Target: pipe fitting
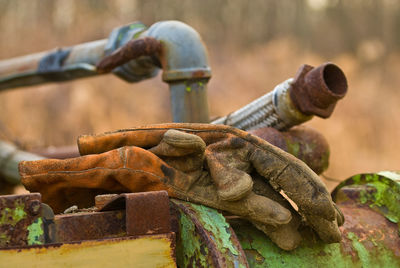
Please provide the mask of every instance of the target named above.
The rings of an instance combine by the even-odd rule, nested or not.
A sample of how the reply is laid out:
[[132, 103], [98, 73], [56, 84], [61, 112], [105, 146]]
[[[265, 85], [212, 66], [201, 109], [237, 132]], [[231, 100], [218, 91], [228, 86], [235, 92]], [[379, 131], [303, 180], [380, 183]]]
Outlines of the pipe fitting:
[[211, 76], [211, 69], [208, 63], [208, 57], [206, 48], [199, 34], [191, 27], [179, 21], [163, 21], [154, 24], [146, 31], [140, 37], [151, 37], [157, 40], [161, 43], [161, 52], [159, 56], [159, 61], [163, 70], [162, 79], [169, 84], [171, 97], [171, 106], [173, 122], [191, 122], [208, 123], [209, 119], [207, 93], [207, 84]]
[[161, 42], [162, 46], [161, 54], [159, 59], [163, 70], [162, 79], [167, 82], [179, 80], [196, 79], [204, 78], [208, 80], [211, 76], [211, 69], [208, 63], [208, 57], [206, 48], [199, 34], [191, 27], [184, 23], [177, 21], [162, 21], [154, 24], [146, 31], [140, 37], [152, 37]]
[[314, 68], [308, 65], [302, 65], [298, 71], [293, 82], [292, 90], [290, 92], [290, 96], [295, 106], [303, 113], [307, 115], [316, 115], [323, 118], [327, 118], [331, 115], [338, 100], [344, 97], [347, 92], [347, 80], [342, 70], [337, 66], [329, 62]]

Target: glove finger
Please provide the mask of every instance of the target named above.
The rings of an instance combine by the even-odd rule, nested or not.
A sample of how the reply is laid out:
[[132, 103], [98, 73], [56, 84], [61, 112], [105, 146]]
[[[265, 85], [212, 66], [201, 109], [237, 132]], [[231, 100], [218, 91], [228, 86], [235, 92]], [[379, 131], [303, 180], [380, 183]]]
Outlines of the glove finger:
[[252, 179], [250, 175], [245, 172], [235, 168], [230, 167], [224, 163], [223, 157], [219, 157], [214, 153], [210, 153], [207, 149], [206, 154], [206, 158], [210, 174], [218, 190], [218, 195], [222, 200], [233, 201], [238, 200], [249, 194], [251, 192], [253, 185]]
[[19, 171], [21, 176], [43, 174], [51, 172], [60, 171], [78, 171], [90, 169], [94, 167], [105, 167], [115, 169], [120, 168], [124, 166], [124, 162], [121, 156], [122, 147], [120, 150], [115, 150], [105, 154], [93, 155], [89, 155], [75, 158], [63, 159], [46, 159], [34, 161], [21, 161], [19, 164]]
[[153, 147], [148, 150], [158, 156], [167, 163], [171, 166], [183, 172], [188, 173], [199, 171], [203, 169], [204, 153], [206, 146], [205, 142], [198, 136], [180, 131], [169, 129], [164, 135], [162, 140], [157, 146]]
[[135, 146], [143, 148], [150, 148], [155, 146], [160, 143], [164, 134], [167, 129], [163, 128], [147, 129], [143, 129], [122, 130], [113, 132], [94, 135], [85, 135], [79, 136], [77, 141], [80, 154], [83, 155], [94, 154], [98, 154], [113, 150], [121, 147], [128, 146]]
[[148, 150], [159, 156], [175, 157], [184, 156], [192, 154], [200, 154], [204, 153], [206, 146], [205, 142], [198, 136], [180, 131], [172, 129], [166, 131], [160, 143], [156, 146]]
[[290, 221], [292, 217], [290, 211], [282, 206], [278, 203], [270, 199], [252, 192], [244, 198], [237, 201], [227, 201], [221, 200], [218, 196], [216, 187], [212, 184], [205, 185], [196, 183], [190, 190], [190, 192], [186, 193], [180, 192], [174, 189], [177, 194], [177, 197], [181, 199], [201, 204], [218, 209], [230, 212], [231, 214], [243, 217], [251, 221], [255, 221], [274, 226], [286, 224]]
[[341, 241], [341, 234], [336, 219], [333, 221], [329, 221], [315, 215], [305, 215], [308, 224], [316, 231], [318, 235], [321, 239], [322, 240], [327, 243], [336, 243]]
[[249, 144], [242, 139], [237, 137], [227, 137], [208, 146], [205, 152], [205, 156], [210, 174], [218, 190], [218, 194], [221, 199], [231, 201], [238, 200], [249, 194], [251, 192], [253, 185], [252, 178], [247, 172], [251, 170], [251, 164], [247, 161], [248, 156]]
[[330, 221], [336, 220], [336, 211], [334, 207], [332, 199], [325, 186], [316, 174], [307, 166], [302, 162], [294, 157], [278, 149], [272, 152], [266, 152], [260, 149], [256, 149], [251, 156], [251, 161], [257, 172], [267, 179], [273, 188], [277, 191], [283, 190], [288, 197], [295, 202], [298, 207], [301, 214], [316, 215]]
[[299, 220], [294, 218], [287, 224], [281, 225], [275, 227], [257, 222], [251, 222], [255, 227], [265, 233], [271, 240], [273, 242], [279, 247], [284, 250], [290, 251], [298, 247], [302, 239], [301, 234], [298, 232]]
[[333, 204], [336, 210], [336, 220], [338, 224], [338, 226], [342, 226], [343, 225], [345, 220], [344, 217], [343, 213], [342, 212], [339, 208], [334, 202]]

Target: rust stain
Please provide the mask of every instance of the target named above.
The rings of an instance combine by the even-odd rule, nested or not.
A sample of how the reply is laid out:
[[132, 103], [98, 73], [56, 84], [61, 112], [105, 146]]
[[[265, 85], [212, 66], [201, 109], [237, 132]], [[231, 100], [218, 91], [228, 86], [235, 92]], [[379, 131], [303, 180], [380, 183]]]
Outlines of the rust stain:
[[120, 210], [115, 211], [99, 212], [75, 213], [62, 215], [58, 215], [55, 217], [56, 233], [56, 242], [63, 242], [63, 243], [76, 241], [98, 239], [109, 237], [118, 237], [126, 235], [126, 223], [124, 211]]
[[102, 59], [96, 66], [99, 73], [106, 73], [112, 71], [113, 69], [130, 61], [138, 58], [141, 56], [149, 56], [156, 55], [161, 53], [161, 43], [154, 38], [150, 37], [145, 37], [143, 38], [135, 39], [128, 42], [123, 46], [118, 49], [110, 55]]

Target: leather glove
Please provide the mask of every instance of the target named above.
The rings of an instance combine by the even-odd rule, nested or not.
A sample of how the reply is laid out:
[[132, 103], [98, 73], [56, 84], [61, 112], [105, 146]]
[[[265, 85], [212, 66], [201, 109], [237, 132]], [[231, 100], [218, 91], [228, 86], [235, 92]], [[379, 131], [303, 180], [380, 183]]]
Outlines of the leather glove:
[[[280, 247], [287, 250], [296, 248], [301, 239], [298, 229], [301, 221], [314, 229], [322, 240], [328, 243], [337, 242], [341, 239], [338, 224], [342, 219], [327, 190], [317, 175], [308, 168], [304, 163], [263, 140], [245, 132], [228, 126], [201, 124], [163, 124], [131, 129], [91, 136], [81, 136], [77, 141], [82, 157], [64, 160], [44, 160], [20, 163], [22, 182], [28, 190], [41, 192], [43, 201], [49, 204], [57, 213], [72, 205], [90, 206], [95, 194], [165, 190], [173, 197], [202, 204], [244, 217], [265, 233]], [[256, 194], [253, 190], [253, 177], [258, 177], [267, 185], [273, 186], [269, 191], [259, 190]], [[279, 194], [281, 190], [298, 205], [298, 213]]]

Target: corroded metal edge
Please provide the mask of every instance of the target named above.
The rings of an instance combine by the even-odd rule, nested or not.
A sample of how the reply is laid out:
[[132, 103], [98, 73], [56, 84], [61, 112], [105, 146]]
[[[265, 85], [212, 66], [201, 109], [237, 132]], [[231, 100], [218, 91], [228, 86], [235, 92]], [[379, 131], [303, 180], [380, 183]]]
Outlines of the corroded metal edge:
[[180, 230], [177, 240], [177, 264], [182, 267], [249, 267], [243, 250], [233, 230], [222, 215], [214, 209], [200, 205], [172, 199], [172, 202], [179, 213], [178, 218]]

